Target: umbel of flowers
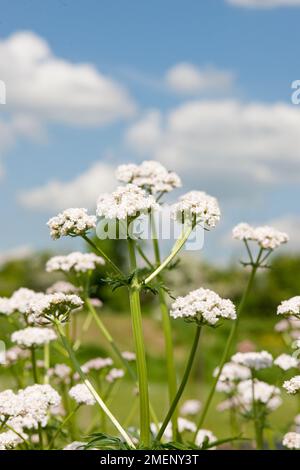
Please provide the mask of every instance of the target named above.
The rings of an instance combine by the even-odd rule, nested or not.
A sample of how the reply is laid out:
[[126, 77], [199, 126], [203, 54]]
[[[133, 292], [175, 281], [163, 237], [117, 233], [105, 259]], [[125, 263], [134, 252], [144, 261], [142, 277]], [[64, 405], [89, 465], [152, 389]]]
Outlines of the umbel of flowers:
[[[241, 264], [250, 268], [248, 282], [242, 297], [237, 305], [204, 286], [168, 300], [167, 294], [165, 272], [175, 265], [174, 261], [198, 225], [208, 232], [216, 228], [221, 216], [218, 200], [202, 191], [190, 191], [182, 195], [171, 207], [171, 216], [181, 227], [181, 234], [165, 258], [161, 254], [154, 212], [160, 211], [166, 194], [182, 186], [180, 177], [154, 160], [138, 164], [121, 165], [117, 170], [116, 178], [121, 184], [111, 193], [99, 194], [96, 214], [89, 214], [86, 208], [67, 208], [47, 222], [54, 241], [64, 237], [79, 237], [93, 249], [90, 253], [75, 252], [51, 257], [46, 264], [46, 271], [64, 276], [65, 280], [60, 280], [49, 286], [46, 292], [36, 292], [22, 287], [8, 298], [0, 298], [0, 313], [14, 329], [8, 338], [12, 345], [6, 352], [6, 368], [13, 370], [17, 389], [0, 391], [0, 449], [47, 449], [62, 448], [69, 450], [88, 448], [159, 448], [172, 445], [203, 449], [216, 449], [220, 444], [213, 431], [206, 429], [205, 423], [215, 392], [225, 394], [225, 399], [218, 406], [219, 411], [230, 411], [230, 433], [227, 440], [233, 445], [238, 439], [243, 422], [253, 421], [256, 448], [264, 448], [264, 433], [270, 414], [282, 404], [281, 389], [292, 396], [300, 391], [299, 361], [289, 348], [274, 359], [268, 351], [235, 352], [239, 324], [258, 270], [268, 267], [267, 263], [272, 253], [288, 240], [288, 235], [268, 226], [255, 227], [245, 223], [237, 225], [233, 230], [233, 238], [243, 242], [248, 258]], [[150, 292], [157, 296], [165, 345], [165, 363], [168, 404], [161, 421], [157, 417], [157, 410], [150, 398], [142, 299], [141, 293]], [[100, 269], [103, 280], [114, 289], [119, 286], [127, 287], [135, 352], [121, 350], [100, 315], [101, 300], [92, 296], [91, 281], [94, 273]], [[180, 406], [180, 400], [188, 388], [190, 374], [195, 361], [200, 335], [210, 328], [215, 336], [226, 321], [230, 331], [213, 374], [212, 384], [203, 402], [191, 397]], [[98, 220], [114, 221], [126, 228], [129, 269], [126, 273], [103, 251], [100, 241], [92, 237]], [[276, 328], [279, 334], [288, 333], [291, 338], [288, 347], [300, 336], [300, 296], [281, 302], [277, 312], [281, 319]], [[177, 373], [172, 330], [174, 321], [181, 322], [183, 328], [189, 328], [194, 336], [182, 377]], [[111, 353], [104, 357], [94, 357], [81, 364], [76, 354], [81, 351], [91, 324], [96, 325]], [[132, 406], [124, 423], [111, 409], [114, 390], [124, 379], [132, 381]], [[146, 252], [138, 237], [131, 237], [130, 223], [142, 215], [150, 220], [152, 238]], [[295, 424], [282, 439], [283, 446], [292, 449], [300, 449], [300, 436], [296, 416]], [[86, 429], [78, 428], [78, 410], [83, 407], [98, 407], [101, 413], [96, 413]], [[265, 369], [272, 368], [278, 377], [276, 386], [262, 379]], [[76, 329], [77, 318], [80, 312], [85, 315], [82, 327]], [[132, 425], [139, 406], [138, 429]], [[91, 428], [96, 433], [94, 438], [89, 437]]]

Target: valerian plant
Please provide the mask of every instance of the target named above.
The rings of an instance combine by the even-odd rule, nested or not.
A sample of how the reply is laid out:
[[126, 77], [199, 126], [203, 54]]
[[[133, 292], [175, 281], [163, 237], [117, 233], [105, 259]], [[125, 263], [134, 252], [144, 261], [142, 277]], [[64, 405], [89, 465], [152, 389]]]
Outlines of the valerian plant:
[[[265, 431], [269, 429], [269, 415], [282, 404], [281, 385], [287, 394], [296, 395], [300, 390], [299, 361], [294, 353], [300, 346], [300, 296], [283, 301], [277, 312], [281, 319], [274, 329], [284, 338], [285, 351], [275, 359], [268, 351], [236, 352], [238, 328], [258, 271], [267, 267], [273, 251], [289, 240], [286, 234], [268, 226], [256, 227], [243, 223], [233, 228], [233, 238], [244, 243], [247, 258], [242, 264], [249, 272], [248, 283], [238, 305], [202, 285], [180, 297], [169, 290], [166, 274], [180, 268], [178, 256], [192, 236], [199, 228], [208, 233], [216, 227], [222, 215], [217, 199], [201, 191], [191, 191], [183, 195], [171, 207], [171, 219], [180, 226], [180, 234], [166, 256], [162, 256], [156, 217], [156, 213], [162, 210], [166, 194], [182, 186], [179, 176], [152, 160], [137, 164], [121, 165], [115, 173], [121, 184], [114, 192], [99, 195], [96, 214], [89, 214], [86, 208], [68, 208], [48, 221], [51, 237], [56, 240], [62, 237], [81, 238], [93, 251], [89, 253], [73, 252], [67, 255], [53, 256], [46, 264], [47, 273], [60, 272], [66, 280], [56, 282], [43, 293], [21, 287], [8, 298], [0, 298], [0, 314], [6, 318], [12, 332], [6, 340], [12, 344], [5, 354], [5, 366], [16, 386], [0, 392], [0, 449], [64, 449], [68, 450], [93, 449], [157, 449], [177, 450], [188, 449], [211, 450], [223, 445], [238, 449], [242, 444], [259, 449], [266, 447]], [[166, 389], [168, 394], [168, 409], [159, 409], [151, 402], [143, 312], [142, 295], [148, 291], [158, 299], [165, 350]], [[129, 301], [134, 351], [122, 351], [99, 313], [102, 303], [100, 299], [91, 297], [93, 275], [100, 266], [102, 271], [101, 281], [114, 291], [119, 288], [126, 289]], [[196, 360], [200, 337], [210, 327], [216, 335], [224, 322], [230, 322], [230, 331], [219, 361], [215, 366], [211, 387], [204, 403], [194, 398], [181, 403], [183, 393], [188, 394], [192, 368]], [[102, 248], [101, 241], [93, 236], [98, 222], [103, 220], [114, 225], [127, 241], [129, 269], [125, 272]], [[220, 438], [204, 426], [215, 393], [222, 393], [226, 397], [218, 406], [219, 411], [229, 410], [230, 419], [227, 436]], [[179, 377], [174, 353], [173, 324], [176, 320], [193, 336], [183, 375]], [[78, 358], [92, 324], [106, 342], [108, 350], [106, 357], [93, 357], [82, 364]], [[118, 417], [111, 400], [116, 387], [122, 387], [123, 380], [131, 381], [132, 397], [124, 407], [129, 410], [126, 418]], [[283, 447], [291, 449], [300, 449], [299, 414], [292, 429], [281, 437]], [[134, 232], [134, 225], [141, 217], [148, 220], [150, 228], [149, 247]], [[261, 379], [261, 370], [274, 368], [278, 380], [275, 385]], [[254, 440], [240, 431], [248, 420], [253, 423]], [[96, 408], [82, 423], [78, 416], [84, 408]], [[76, 328], [78, 311], [84, 311], [85, 317], [80, 328]], [[296, 372], [294, 376], [285, 375], [290, 371]], [[201, 350], [203, 357], [208, 351]]]

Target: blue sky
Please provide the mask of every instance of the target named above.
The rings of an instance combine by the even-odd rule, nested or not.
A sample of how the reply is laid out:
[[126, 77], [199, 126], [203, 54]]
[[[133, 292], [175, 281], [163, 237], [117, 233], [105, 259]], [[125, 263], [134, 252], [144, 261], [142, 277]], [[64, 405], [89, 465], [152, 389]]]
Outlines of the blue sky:
[[[0, 1], [0, 79], [5, 81], [7, 89], [7, 105], [0, 105], [0, 209], [5, 229], [1, 233], [0, 250], [5, 251], [20, 246], [42, 247], [51, 245], [45, 223], [48, 217], [62, 208], [64, 200], [80, 205], [77, 179], [89, 172], [86, 178], [96, 188], [84, 196], [82, 205], [92, 205], [93, 195], [107, 189], [110, 172], [118, 163], [154, 158], [182, 173], [186, 189], [204, 189], [218, 196], [225, 218], [218, 230], [207, 243], [207, 255], [221, 260], [227, 241], [227, 234], [233, 224], [243, 219], [255, 223], [277, 223], [279, 227], [293, 230], [293, 247], [300, 234], [299, 210], [300, 150], [300, 107], [291, 104], [291, 82], [300, 77], [297, 47], [299, 40], [300, 6], [286, 6], [289, 0], [261, 0], [261, 4], [269, 3], [269, 8], [257, 8], [257, 0], [161, 1], [56, 1]], [[62, 62], [64, 66], [63, 87], [55, 70]], [[75, 69], [81, 63], [93, 65], [93, 72]], [[48, 183], [54, 181], [58, 184], [55, 199]], [[70, 184], [67, 197], [63, 188], [65, 183]], [[102, 89], [104, 98], [94, 105]], [[51, 65], [51, 76], [42, 66]], [[271, 3], [283, 5], [273, 8]]]

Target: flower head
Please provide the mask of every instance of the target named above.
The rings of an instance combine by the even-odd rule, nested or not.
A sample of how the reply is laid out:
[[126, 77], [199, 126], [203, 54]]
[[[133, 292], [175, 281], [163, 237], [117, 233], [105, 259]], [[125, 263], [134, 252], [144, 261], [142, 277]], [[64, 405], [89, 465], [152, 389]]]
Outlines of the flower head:
[[63, 281], [57, 281], [52, 285], [47, 288], [46, 293], [49, 294], [59, 293], [68, 294], [75, 294], [79, 292], [79, 288], [78, 288], [73, 284], [69, 282]]
[[31, 427], [37, 429], [39, 423], [43, 427], [47, 425], [51, 408], [52, 407], [60, 406], [61, 398], [55, 389], [51, 386], [47, 384], [44, 385], [36, 384], [35, 385], [29, 386], [18, 392], [18, 398], [19, 398], [24, 410], [22, 416], [27, 419], [27, 428]]
[[170, 315], [174, 318], [185, 318], [191, 321], [195, 321], [202, 324], [215, 325], [220, 318], [236, 320], [236, 313], [234, 304], [228, 299], [224, 299], [214, 292], [208, 289], [201, 288], [191, 292], [187, 295], [183, 297], [178, 297], [172, 305], [171, 308]]
[[284, 387], [288, 394], [296, 394], [300, 389], [300, 375], [296, 375], [298, 376], [295, 376], [289, 380], [288, 380], [283, 383], [283, 387]]
[[201, 408], [201, 402], [198, 400], [192, 399], [184, 402], [180, 410], [181, 414], [186, 415], [197, 415]]
[[65, 322], [68, 320], [70, 312], [83, 306], [83, 301], [77, 295], [71, 294], [56, 293], [54, 294], [44, 294], [37, 298], [35, 298], [28, 304], [26, 313], [24, 312], [27, 317], [29, 323], [42, 324], [47, 324], [57, 320], [61, 322]]
[[67, 365], [63, 363], [61, 364], [55, 364], [54, 368], [49, 369], [49, 376], [54, 378], [60, 383], [69, 383], [71, 380], [72, 369]]
[[91, 229], [95, 228], [96, 224], [96, 217], [92, 215], [88, 215], [87, 210], [83, 208], [69, 208], [64, 211], [56, 216], [51, 218], [47, 223], [47, 224], [50, 229], [50, 234], [53, 239], [58, 239], [63, 236], [77, 236], [84, 235]]
[[[232, 362], [227, 362], [223, 368], [217, 384], [217, 390], [220, 392], [230, 393], [234, 390], [239, 382], [245, 380], [249, 379], [251, 377], [251, 373], [248, 367]], [[216, 368], [213, 375], [216, 377], [220, 369]]]
[[181, 186], [181, 181], [179, 177], [176, 173], [168, 171], [165, 167], [158, 162], [154, 161], [144, 161], [141, 165], [132, 164], [120, 165], [117, 170], [116, 175], [118, 180], [124, 183], [132, 183], [152, 193], [169, 192]]
[[33, 290], [25, 288], [21, 288], [16, 290], [10, 298], [0, 298], [0, 313], [3, 313], [7, 315], [10, 315], [14, 313], [25, 313], [27, 309], [29, 304], [33, 299], [37, 299], [43, 297], [43, 293], [33, 291]]
[[96, 401], [94, 397], [88, 388], [85, 384], [78, 384], [74, 386], [69, 390], [69, 395], [80, 405], [84, 404], [85, 405], [93, 405], [97, 402]]
[[295, 316], [295, 317], [300, 319], [300, 296], [297, 296], [293, 297], [288, 300], [284, 301], [279, 305], [277, 310], [277, 314], [282, 315]]
[[266, 351], [262, 351], [260, 352], [247, 352], [243, 353], [239, 352], [232, 356], [231, 361], [237, 364], [239, 364], [253, 370], [258, 370], [270, 367], [273, 365], [273, 358], [271, 354]]
[[286, 434], [285, 434], [283, 438], [282, 444], [289, 449], [300, 449], [300, 433], [290, 432]]
[[24, 329], [16, 331], [12, 334], [11, 338], [12, 342], [17, 344], [19, 346], [25, 348], [40, 347], [53, 341], [57, 339], [57, 335], [52, 329], [48, 328], [33, 327], [29, 327]]
[[221, 214], [217, 199], [203, 192], [197, 191], [191, 191], [180, 197], [179, 201], [172, 206], [172, 214], [174, 219], [182, 223], [186, 220], [196, 221], [196, 223], [208, 228], [214, 228], [219, 221]]
[[116, 191], [111, 194], [107, 193], [100, 195], [98, 199], [97, 210], [98, 217], [104, 217], [107, 219], [114, 219], [123, 220], [130, 217], [134, 217], [146, 213], [151, 210], [159, 209], [159, 206], [152, 195], [148, 195], [145, 190], [133, 184], [127, 184], [125, 187], [119, 186]]
[[[7, 431], [2, 433], [0, 433], [0, 450], [3, 450], [12, 449], [16, 447], [23, 442], [23, 440], [21, 436], [16, 434], [14, 431], [10, 430]], [[24, 439], [28, 436], [24, 435], [23, 435]]]
[[[217, 439], [215, 435], [209, 430], [204, 429], [200, 429], [197, 434], [196, 436], [195, 443], [199, 448], [204, 448], [208, 445], [213, 443], [217, 441]], [[216, 447], [209, 448], [213, 450], [216, 449], [214, 448]]]
[[46, 271], [49, 272], [57, 271], [79, 273], [84, 273], [88, 271], [95, 270], [97, 266], [106, 264], [103, 258], [92, 253], [73, 252], [65, 256], [55, 256], [48, 260], [46, 267]]
[[136, 354], [134, 352], [128, 351], [123, 351], [122, 354], [122, 356], [126, 361], [131, 362], [135, 361], [136, 359]]
[[274, 228], [269, 226], [265, 226], [253, 227], [246, 223], [239, 223], [233, 230], [233, 238], [240, 240], [253, 241], [257, 242], [260, 247], [264, 249], [273, 250], [280, 246], [280, 245], [288, 242], [289, 238], [287, 234], [279, 231]]
[[107, 382], [112, 383], [119, 379], [123, 378], [125, 374], [123, 370], [121, 369], [112, 368], [106, 376], [106, 378]]
[[[253, 403], [253, 399], [260, 404], [265, 405], [265, 409], [268, 411], [272, 411], [278, 408], [282, 404], [282, 400], [280, 394], [280, 390], [279, 388], [259, 380], [255, 379], [253, 385], [252, 380], [243, 381], [238, 384], [237, 391], [238, 391], [237, 395], [238, 401], [242, 407], [247, 410], [252, 409]], [[254, 390], [254, 398], [253, 395], [253, 388]]]
[[278, 366], [280, 368], [285, 371], [289, 370], [289, 369], [298, 367], [299, 361], [294, 357], [290, 355], [286, 354], [281, 354], [281, 355], [277, 357], [274, 361], [274, 365]]
[[113, 364], [113, 360], [109, 357], [106, 358], [99, 357], [91, 359], [84, 364], [83, 363], [82, 369], [84, 373], [88, 373], [91, 371], [98, 371], [112, 366]]

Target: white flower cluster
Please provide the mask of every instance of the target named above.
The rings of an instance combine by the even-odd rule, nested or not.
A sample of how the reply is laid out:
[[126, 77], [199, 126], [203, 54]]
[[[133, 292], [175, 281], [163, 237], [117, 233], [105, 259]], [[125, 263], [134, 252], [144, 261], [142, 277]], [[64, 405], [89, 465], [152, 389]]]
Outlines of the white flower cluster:
[[46, 271], [49, 272], [60, 271], [67, 272], [84, 273], [91, 270], [95, 270], [97, 266], [106, 264], [103, 258], [92, 253], [73, 252], [65, 256], [61, 255], [59, 256], [55, 256], [48, 260], [46, 267]]
[[200, 224], [208, 228], [214, 228], [219, 221], [221, 214], [217, 199], [201, 191], [191, 191], [180, 197], [179, 201], [172, 206], [172, 217], [182, 223], [187, 220], [193, 221], [195, 219], [197, 224]]
[[[195, 443], [200, 449], [204, 447], [209, 444], [212, 444], [217, 441], [217, 437], [209, 430], [204, 429], [200, 429], [197, 434], [196, 436]], [[211, 447], [208, 449], [213, 450], [215, 449], [215, 447]]]
[[0, 450], [6, 450], [13, 449], [23, 442], [22, 436], [23, 436], [24, 440], [27, 436], [23, 432], [22, 435], [18, 435], [14, 431], [10, 430], [7, 431], [2, 433], [0, 433]]
[[[217, 391], [221, 392], [228, 393], [232, 392], [236, 387], [238, 383], [251, 377], [251, 373], [248, 367], [246, 367], [237, 363], [231, 362], [227, 362], [223, 368], [217, 384]], [[213, 375], [216, 377], [220, 370], [216, 368]]]
[[[196, 432], [196, 427], [195, 423], [185, 418], [181, 417], [179, 417], [177, 422], [178, 426], [178, 430], [180, 434], [185, 432], [189, 432], [193, 433]], [[163, 436], [166, 441], [170, 441], [172, 438], [172, 424], [173, 423], [169, 422], [164, 432]], [[157, 434], [162, 423], [158, 423], [158, 427], [156, 423], [151, 423], [150, 426], [151, 431], [154, 436]]]
[[55, 379], [60, 383], [66, 383], [64, 384], [70, 383], [71, 379], [72, 370], [69, 366], [63, 363], [61, 364], [55, 364], [55, 366], [48, 371], [49, 376], [54, 378]]
[[186, 416], [190, 416], [197, 415], [200, 410], [202, 405], [200, 401], [195, 399], [189, 399], [191, 400], [186, 400], [181, 407], [180, 411], [182, 415]]
[[72, 310], [82, 307], [83, 302], [78, 296], [73, 294], [56, 293], [54, 294], [44, 294], [34, 297], [28, 304], [26, 311], [24, 312], [27, 317], [28, 322], [32, 324], [46, 324], [50, 322], [54, 319], [64, 322], [68, 320], [69, 315]]
[[273, 358], [271, 354], [266, 351], [262, 351], [260, 352], [247, 352], [243, 353], [239, 352], [232, 356], [231, 360], [235, 363], [250, 368], [248, 369], [259, 370], [273, 366]]
[[299, 361], [294, 357], [288, 354], [281, 354], [281, 355], [277, 357], [274, 361], [274, 365], [278, 366], [280, 368], [285, 371], [286, 371], [292, 368], [297, 368], [299, 363]]
[[246, 223], [241, 223], [234, 227], [232, 234], [234, 239], [242, 240], [253, 241], [257, 242], [260, 247], [264, 249], [273, 250], [280, 246], [280, 245], [289, 242], [289, 236], [285, 233], [279, 231], [272, 227], [266, 226], [253, 227]]
[[285, 381], [283, 384], [283, 386], [288, 393], [291, 394], [296, 394], [300, 389], [300, 375], [296, 375], [298, 376], [295, 376], [289, 380]]
[[66, 451], [75, 450], [83, 450], [86, 444], [85, 442], [79, 441], [73, 441], [73, 442], [64, 447], [63, 450], [68, 450]]
[[70, 235], [71, 236], [77, 236], [86, 234], [91, 229], [95, 228], [96, 224], [96, 217], [93, 215], [88, 215], [87, 210], [83, 208], [69, 208], [64, 211], [56, 216], [51, 218], [47, 223], [47, 224], [50, 229], [50, 234], [53, 239], [58, 239], [61, 237]]
[[49, 413], [52, 407], [60, 406], [61, 399], [58, 393], [49, 384], [43, 385], [36, 384], [22, 389], [15, 393], [11, 390], [6, 390], [0, 393], [0, 414], [2, 417], [9, 418], [6, 423], [21, 431], [24, 428], [33, 429], [37, 429], [39, 424], [43, 427], [47, 425], [49, 417]]
[[24, 329], [13, 332], [11, 336], [11, 341], [21, 347], [26, 348], [39, 347], [49, 343], [57, 339], [57, 335], [52, 329], [48, 328], [33, 327], [29, 327]]
[[83, 363], [82, 369], [84, 373], [88, 373], [91, 371], [98, 371], [112, 366], [113, 364], [113, 360], [109, 357], [105, 358], [100, 357], [91, 359], [84, 364]]
[[286, 434], [285, 435], [282, 442], [283, 446], [287, 447], [289, 449], [300, 449], [300, 433], [290, 432]]
[[131, 362], [135, 361], [136, 359], [136, 354], [134, 352], [128, 351], [123, 351], [122, 354], [122, 356], [126, 361]]
[[[253, 403], [253, 397], [256, 403], [257, 402], [264, 405], [268, 411], [273, 411], [279, 407], [282, 403], [281, 394], [279, 388], [264, 382], [254, 379], [254, 388], [251, 380], [242, 381], [238, 384], [237, 391], [237, 399], [242, 408], [248, 410], [252, 409]], [[254, 389], [254, 398], [253, 395], [253, 387]]]
[[123, 370], [121, 369], [112, 368], [106, 376], [106, 381], [110, 383], [112, 383], [119, 379], [123, 378], [125, 374]]
[[300, 296], [296, 296], [294, 297], [293, 297], [288, 300], [284, 301], [279, 305], [277, 310], [277, 314], [282, 315], [289, 315], [294, 316], [299, 319], [300, 319]]
[[25, 288], [21, 288], [16, 290], [10, 298], [0, 298], [0, 313], [7, 314], [5, 315], [10, 315], [14, 313], [25, 313], [27, 309], [29, 304], [34, 298], [40, 298], [44, 295], [42, 293], [38, 293], [30, 289]]
[[228, 299], [224, 299], [214, 292], [208, 289], [201, 288], [190, 292], [187, 296], [182, 297], [178, 297], [172, 305], [171, 307], [170, 314], [173, 318], [181, 318], [194, 319], [198, 322], [210, 325], [215, 325], [220, 318], [236, 320], [236, 312], [234, 304]]
[[131, 183], [143, 188], [151, 193], [169, 192], [181, 186], [181, 181], [179, 177], [176, 173], [168, 171], [165, 167], [158, 162], [154, 161], [145, 161], [140, 164], [141, 165], [131, 164], [120, 165], [117, 169], [116, 174], [117, 179], [124, 183]]
[[59, 293], [68, 294], [75, 294], [79, 292], [79, 288], [76, 287], [76, 286], [69, 282], [65, 281], [57, 281], [52, 285], [47, 288], [46, 293], [49, 294]]
[[5, 365], [12, 365], [19, 361], [20, 360], [29, 358], [30, 352], [23, 349], [18, 346], [14, 346], [5, 351], [5, 362], [4, 360]]
[[70, 397], [74, 399], [79, 405], [93, 405], [97, 402], [96, 401], [94, 397], [88, 388], [85, 384], [77, 384], [70, 389], [69, 392]]
[[123, 187], [118, 187], [116, 191], [111, 194], [109, 193], [105, 193], [99, 196], [97, 206], [97, 214], [99, 217], [103, 217], [107, 219], [114, 219], [123, 220], [130, 217], [134, 217], [146, 213], [151, 210], [159, 209], [159, 206], [152, 195], [148, 195], [145, 190], [133, 184], [129, 184]]

